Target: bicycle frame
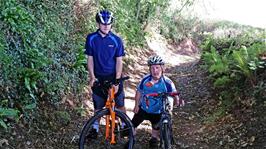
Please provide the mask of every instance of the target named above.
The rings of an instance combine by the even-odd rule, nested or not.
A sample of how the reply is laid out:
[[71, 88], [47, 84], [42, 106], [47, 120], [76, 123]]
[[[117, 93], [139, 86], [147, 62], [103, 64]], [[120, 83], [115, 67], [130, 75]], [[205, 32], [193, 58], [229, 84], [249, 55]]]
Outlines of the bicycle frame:
[[[105, 108], [106, 108], [110, 111], [110, 115], [107, 115], [106, 118], [106, 123], [105, 128], [106, 126], [105, 138], [106, 140], [111, 139], [110, 142], [111, 144], [115, 144], [116, 143], [115, 136], [115, 132], [114, 134], [115, 128], [116, 113], [115, 110], [115, 88], [113, 87], [114, 83], [115, 82], [110, 81], [106, 81], [104, 84], [105, 88], [108, 89], [108, 96], [107, 100], [105, 104]], [[129, 79], [129, 77], [125, 77], [117, 80], [115, 80], [121, 82], [125, 80]], [[110, 129], [109, 124], [111, 127], [111, 137], [110, 134]], [[111, 121], [111, 126], [110, 123], [110, 119]]]

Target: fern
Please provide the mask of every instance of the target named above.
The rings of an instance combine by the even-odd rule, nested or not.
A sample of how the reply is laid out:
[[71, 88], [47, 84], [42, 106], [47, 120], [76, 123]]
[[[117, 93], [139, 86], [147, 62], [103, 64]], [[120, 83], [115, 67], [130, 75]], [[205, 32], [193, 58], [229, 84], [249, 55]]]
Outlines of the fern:
[[0, 107], [0, 126], [6, 129], [8, 128], [8, 126], [5, 121], [6, 118], [16, 119], [14, 120], [18, 121], [19, 117], [19, 111], [14, 109], [8, 108], [4, 108]]
[[241, 70], [244, 75], [249, 78], [252, 76], [252, 71], [249, 69], [248, 64], [249, 56], [247, 50], [247, 49], [248, 48], [244, 47], [242, 48], [238, 51], [233, 51], [233, 54], [232, 54], [234, 62], [235, 62], [234, 65]]
[[211, 46], [211, 51], [209, 52], [205, 52], [203, 56], [205, 61], [209, 67], [209, 72], [215, 74], [215, 75], [224, 74], [228, 73], [229, 69], [227, 58], [227, 56], [225, 55], [223, 56], [219, 55], [219, 54], [213, 46]]
[[225, 76], [220, 77], [215, 80], [214, 85], [216, 87], [226, 87], [226, 85], [228, 85], [231, 80], [229, 77], [230, 76], [227, 76], [223, 75]]

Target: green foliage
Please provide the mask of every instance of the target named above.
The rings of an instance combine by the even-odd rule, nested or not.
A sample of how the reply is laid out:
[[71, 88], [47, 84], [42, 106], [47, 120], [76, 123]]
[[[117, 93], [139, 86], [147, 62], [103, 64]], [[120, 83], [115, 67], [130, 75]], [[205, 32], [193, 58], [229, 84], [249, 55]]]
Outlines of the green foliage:
[[141, 0], [137, 1], [123, 0], [112, 1], [106, 0], [101, 0], [103, 1], [99, 1], [99, 9], [104, 9], [102, 8], [108, 9], [114, 12], [115, 18], [114, 30], [119, 33], [126, 42], [127, 47], [128, 46], [143, 46], [145, 41], [144, 37], [145, 33], [143, 30], [147, 25], [147, 24], [159, 16], [156, 13], [157, 9], [159, 9], [163, 11], [165, 10], [167, 5], [168, 5], [169, 0], [144, 0], [146, 1]]
[[87, 69], [85, 69], [87, 64], [87, 60], [83, 50], [83, 46], [80, 46], [78, 53], [76, 53], [76, 59], [77, 57], [75, 64], [74, 63], [73, 68], [78, 69], [85, 71]]
[[[33, 112], [38, 104], [39, 100], [47, 100], [55, 103], [59, 101], [62, 96], [68, 93], [78, 93], [78, 89], [82, 88], [82, 83], [85, 75], [83, 66], [77, 65], [75, 67], [76, 59], [80, 64], [81, 58], [79, 52], [80, 38], [83, 34], [75, 33], [75, 24], [74, 2], [70, 0], [46, 1], [26, 1], [6, 0], [0, 2], [0, 7], [1, 11], [0, 16], [0, 66], [0, 90], [1, 92], [0, 99], [7, 99], [8, 105], [11, 105], [10, 109], [15, 109], [14, 104], [21, 108], [25, 115], [31, 115], [26, 112]], [[7, 108], [7, 105], [3, 105], [3, 108]]]
[[[3, 73], [5, 72], [9, 72], [7, 71], [11, 66], [10, 64], [12, 60], [12, 57], [8, 55], [6, 50], [7, 46], [6, 48], [7, 45], [3, 32], [0, 32], [0, 69], [1, 67], [0, 72], [1, 72], [0, 74], [1, 78], [5, 78], [7, 81], [7, 79], [9, 75], [10, 74]], [[0, 80], [0, 85], [3, 86], [3, 82], [4, 84], [3, 80]]]
[[189, 8], [194, 4], [194, 0], [181, 0], [175, 2], [179, 2], [173, 6], [169, 6], [172, 7], [177, 7], [172, 10], [164, 11], [160, 12], [160, 17], [158, 18], [159, 22], [155, 25], [159, 26], [160, 33], [166, 37], [167, 39], [171, 39], [173, 42], [178, 43], [184, 39], [187, 38], [194, 38], [195, 35], [199, 34], [199, 32], [194, 30], [200, 23], [199, 19], [191, 14], [187, 14]]
[[64, 111], [57, 111], [53, 114], [55, 114], [55, 117], [60, 124], [65, 125], [69, 124], [71, 119], [70, 114], [68, 112]]
[[[204, 51], [202, 58], [204, 62], [204, 66], [208, 71], [210, 73], [210, 77], [213, 81], [215, 87], [220, 91], [220, 95], [224, 101], [229, 99], [237, 101], [239, 97], [246, 96], [247, 99], [251, 96], [250, 92], [244, 91], [247, 90], [253, 92], [253, 96], [263, 95], [263, 91], [261, 89], [264, 85], [259, 85], [263, 79], [260, 79], [263, 75], [265, 68], [266, 68], [265, 61], [260, 58], [260, 54], [261, 55], [266, 52], [266, 47], [264, 42], [260, 42], [259, 40], [255, 40], [246, 45], [246, 41], [242, 43], [242, 46], [238, 44], [232, 44], [237, 42], [233, 39], [240, 39], [238, 38], [232, 38], [231, 44], [228, 44], [226, 48], [218, 49], [215, 47], [217, 42], [215, 37], [209, 36], [201, 46]], [[226, 92], [226, 94], [223, 93]]]
[[262, 81], [255, 86], [255, 91], [254, 89], [253, 95], [255, 98], [256, 99], [259, 101], [263, 101], [266, 102], [266, 91], [265, 93], [266, 89], [266, 83]]
[[214, 73], [220, 74], [227, 73], [229, 71], [227, 58], [226, 56], [228, 55], [224, 55], [223, 57], [219, 55], [219, 54], [213, 46], [211, 46], [211, 50], [209, 54], [209, 52], [204, 53], [204, 60], [210, 64], [208, 65], [212, 66], [209, 68], [209, 72]]
[[217, 87], [226, 87], [226, 85], [228, 85], [231, 81], [230, 77], [225, 75], [222, 76], [218, 78], [214, 81], [214, 86]]
[[219, 101], [218, 106], [213, 112], [210, 116], [206, 117], [205, 122], [208, 123], [212, 123], [228, 114], [228, 112], [230, 109], [230, 108], [234, 106], [235, 102], [233, 99], [233, 97], [231, 93], [229, 92], [231, 91], [221, 91], [219, 98]]
[[12, 32], [16, 32], [21, 35], [23, 39], [28, 38], [25, 36], [30, 36], [33, 31], [33, 22], [35, 19], [33, 15], [29, 13], [25, 7], [14, 0], [9, 0], [1, 2], [1, 14], [0, 19], [3, 20], [8, 27]]
[[81, 106], [75, 108], [75, 110], [79, 115], [83, 117], [87, 117], [87, 112], [86, 111], [87, 109], [83, 106], [85, 105], [81, 105]]
[[203, 46], [202, 48], [206, 50], [210, 49], [211, 48], [205, 46], [209, 43], [212, 43], [208, 45], [210, 46], [210, 45], [214, 46], [221, 54], [223, 51], [223, 49], [231, 47], [235, 49], [239, 49], [243, 46], [250, 47], [252, 44], [257, 43], [261, 43], [262, 39], [266, 38], [265, 37], [265, 31], [262, 29], [252, 28], [248, 26], [242, 26], [238, 24], [233, 24], [229, 22], [217, 22], [211, 25], [205, 24], [205, 26], [210, 26], [201, 32], [205, 33], [202, 35], [204, 39], [204, 41], [202, 45]]
[[[230, 70], [229, 67], [229, 62], [228, 55], [225, 55], [221, 56], [213, 46], [210, 46], [210, 52], [204, 52], [203, 55], [203, 59], [206, 65], [205, 65], [208, 70], [211, 74], [211, 75], [214, 80], [214, 86], [217, 87], [224, 87], [230, 83], [231, 82], [230, 75], [228, 75]], [[209, 45], [205, 45], [208, 46], [209, 48]], [[209, 41], [208, 43], [210, 43]]]
[[17, 121], [18, 121], [19, 117], [19, 111], [14, 109], [8, 108], [4, 108], [0, 107], [0, 127], [2, 127], [6, 129], [8, 128], [8, 126], [6, 122], [5, 122], [7, 118], [9, 119], [13, 119]]
[[235, 62], [235, 66], [241, 70], [238, 72], [242, 73], [241, 72], [247, 77], [250, 78], [252, 74], [252, 70], [250, 70], [248, 66], [249, 60], [249, 56], [247, 50], [247, 48], [245, 47], [237, 51], [233, 51], [233, 54], [232, 54], [234, 62]]
[[100, 9], [107, 9], [113, 12], [115, 17], [114, 30], [119, 33], [126, 42], [127, 44], [125, 45], [140, 45], [144, 40], [143, 32], [141, 30], [141, 24], [137, 21], [134, 10], [136, 10], [133, 8], [132, 10], [132, 6], [135, 6], [136, 1], [132, 1], [126, 0], [127, 1], [122, 0], [114, 1], [102, 0], [104, 1], [100, 1]]
[[205, 121], [204, 119], [205, 123], [212, 123], [216, 121], [218, 119], [224, 116], [225, 116], [226, 112], [226, 109], [224, 108], [219, 108], [217, 109], [213, 112], [211, 116], [206, 117]]

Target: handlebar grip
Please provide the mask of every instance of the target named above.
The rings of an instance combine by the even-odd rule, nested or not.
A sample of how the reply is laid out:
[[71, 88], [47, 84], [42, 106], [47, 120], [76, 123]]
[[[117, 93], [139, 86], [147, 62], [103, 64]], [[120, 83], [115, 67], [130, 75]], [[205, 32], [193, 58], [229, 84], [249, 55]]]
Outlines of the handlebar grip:
[[127, 77], [118, 78], [120, 79], [115, 79], [113, 83], [115, 85], [117, 85], [126, 80], [130, 78], [129, 76], [125, 76]]
[[157, 93], [149, 93], [151, 94], [146, 94], [146, 96], [150, 96], [155, 97], [160, 95]]
[[131, 77], [127, 76], [125, 77], [123, 77], [118, 80], [120, 81], [124, 81], [129, 79]]
[[168, 94], [171, 96], [175, 96], [180, 94], [177, 92], [172, 92]]

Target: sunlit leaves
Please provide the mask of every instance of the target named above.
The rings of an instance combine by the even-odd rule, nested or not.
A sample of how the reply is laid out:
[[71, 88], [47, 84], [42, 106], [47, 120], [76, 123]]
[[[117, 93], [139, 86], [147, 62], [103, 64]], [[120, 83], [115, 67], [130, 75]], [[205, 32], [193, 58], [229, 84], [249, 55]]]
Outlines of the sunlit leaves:
[[[233, 101], [232, 103], [226, 104], [227, 106], [220, 107], [210, 118], [215, 120], [217, 117], [221, 117], [223, 115], [219, 112], [230, 110], [232, 106], [241, 104], [241, 105], [250, 107], [255, 105], [255, 103], [263, 101], [266, 97], [265, 93], [265, 86], [263, 74], [265, 75], [265, 61], [261, 58], [263, 54], [266, 51], [265, 44], [259, 40], [251, 38], [251, 34], [249, 37], [245, 36], [237, 36], [233, 38], [217, 38], [210, 36], [208, 36], [202, 46], [204, 53], [202, 57], [204, 61], [204, 66], [209, 72], [210, 77], [217, 92], [219, 96], [219, 100], [223, 103], [226, 101]], [[243, 143], [243, 147], [247, 145], [247, 143]]]
[[5, 2], [5, 5], [2, 5], [2, 9], [0, 18], [7, 24], [8, 24], [10, 28], [13, 32], [17, 32], [23, 36], [30, 36], [31, 32], [33, 32], [33, 21], [35, 20], [34, 16], [27, 11], [23, 6], [19, 4], [15, 1], [11, 0]]

